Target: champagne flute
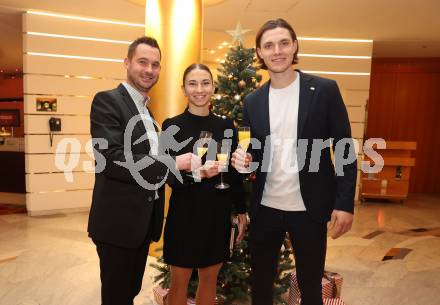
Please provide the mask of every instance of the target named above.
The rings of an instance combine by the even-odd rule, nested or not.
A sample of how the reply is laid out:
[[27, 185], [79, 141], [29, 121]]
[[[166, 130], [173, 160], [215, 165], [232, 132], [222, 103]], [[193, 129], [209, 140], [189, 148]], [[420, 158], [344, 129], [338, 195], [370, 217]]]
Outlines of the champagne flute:
[[243, 127], [239, 127], [238, 130], [239, 146], [246, 152], [249, 146], [251, 137], [250, 127], [244, 126]]
[[212, 132], [206, 131], [201, 131], [199, 137], [199, 139], [197, 143], [197, 155], [201, 158], [207, 153], [209, 145], [209, 143], [212, 138]]
[[[198, 141], [196, 143], [196, 150], [197, 156], [201, 158], [207, 153], [209, 145], [209, 143], [211, 140], [213, 135], [212, 132], [208, 131], [203, 131], [203, 129], [200, 133]], [[197, 178], [191, 173], [188, 174], [188, 176], [195, 179]]]
[[218, 189], [227, 189], [231, 186], [223, 181], [223, 172], [228, 169], [227, 168], [228, 164], [229, 148], [227, 145], [222, 145], [222, 143], [218, 143], [217, 150], [217, 159], [219, 162], [219, 166], [221, 182], [214, 186]]
[[[238, 138], [239, 142], [238, 144], [244, 151], [246, 153], [250, 144], [251, 134], [250, 129], [251, 128], [247, 126], [243, 126], [238, 128]], [[251, 172], [249, 169], [248, 171], [244, 171], [243, 173], [249, 173]]]

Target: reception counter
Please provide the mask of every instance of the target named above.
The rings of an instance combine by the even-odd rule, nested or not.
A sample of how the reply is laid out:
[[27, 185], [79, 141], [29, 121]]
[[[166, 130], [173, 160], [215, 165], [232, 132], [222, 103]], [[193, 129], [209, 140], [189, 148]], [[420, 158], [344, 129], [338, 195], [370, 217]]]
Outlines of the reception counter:
[[15, 193], [25, 193], [25, 166], [24, 143], [24, 138], [6, 137], [0, 137], [0, 192]]

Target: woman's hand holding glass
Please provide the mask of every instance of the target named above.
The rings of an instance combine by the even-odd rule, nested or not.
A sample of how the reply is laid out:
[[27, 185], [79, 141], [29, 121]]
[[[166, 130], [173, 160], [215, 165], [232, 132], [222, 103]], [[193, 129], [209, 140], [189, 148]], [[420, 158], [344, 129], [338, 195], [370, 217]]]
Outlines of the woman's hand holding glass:
[[204, 165], [200, 168], [200, 177], [203, 178], [211, 178], [219, 174], [220, 173], [219, 168], [220, 170], [220, 166], [218, 161], [211, 160], [207, 160]]

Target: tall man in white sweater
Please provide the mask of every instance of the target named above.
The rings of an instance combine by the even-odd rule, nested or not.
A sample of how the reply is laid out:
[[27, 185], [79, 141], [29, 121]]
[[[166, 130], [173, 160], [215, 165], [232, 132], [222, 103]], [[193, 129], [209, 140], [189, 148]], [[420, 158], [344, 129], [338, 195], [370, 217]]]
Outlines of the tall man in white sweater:
[[[244, 99], [243, 126], [250, 126], [252, 137], [261, 143], [261, 149], [252, 149], [248, 154], [239, 148], [234, 152], [231, 160], [234, 167], [240, 171], [249, 166], [250, 161], [258, 163], [257, 176], [252, 195], [250, 244], [252, 271], [252, 305], [273, 305], [273, 285], [277, 270], [280, 249], [287, 231], [294, 247], [296, 269], [302, 305], [322, 305], [321, 284], [325, 262], [327, 234], [327, 223], [330, 219], [331, 237], [336, 238], [350, 230], [353, 219], [353, 210], [357, 171], [348, 116], [336, 82], [294, 70], [293, 64], [297, 63], [298, 41], [293, 29], [283, 18], [266, 22], [256, 36], [256, 49], [262, 68], [268, 70], [271, 80]], [[336, 170], [331, 160], [330, 149], [334, 149]]]

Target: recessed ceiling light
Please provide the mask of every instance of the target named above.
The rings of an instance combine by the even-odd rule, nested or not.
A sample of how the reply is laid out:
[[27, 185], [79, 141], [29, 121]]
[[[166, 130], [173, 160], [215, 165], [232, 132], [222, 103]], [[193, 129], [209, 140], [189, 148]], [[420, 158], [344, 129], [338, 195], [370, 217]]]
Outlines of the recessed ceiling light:
[[220, 45], [219, 44], [218, 49], [223, 49], [223, 47], [224, 46]]

